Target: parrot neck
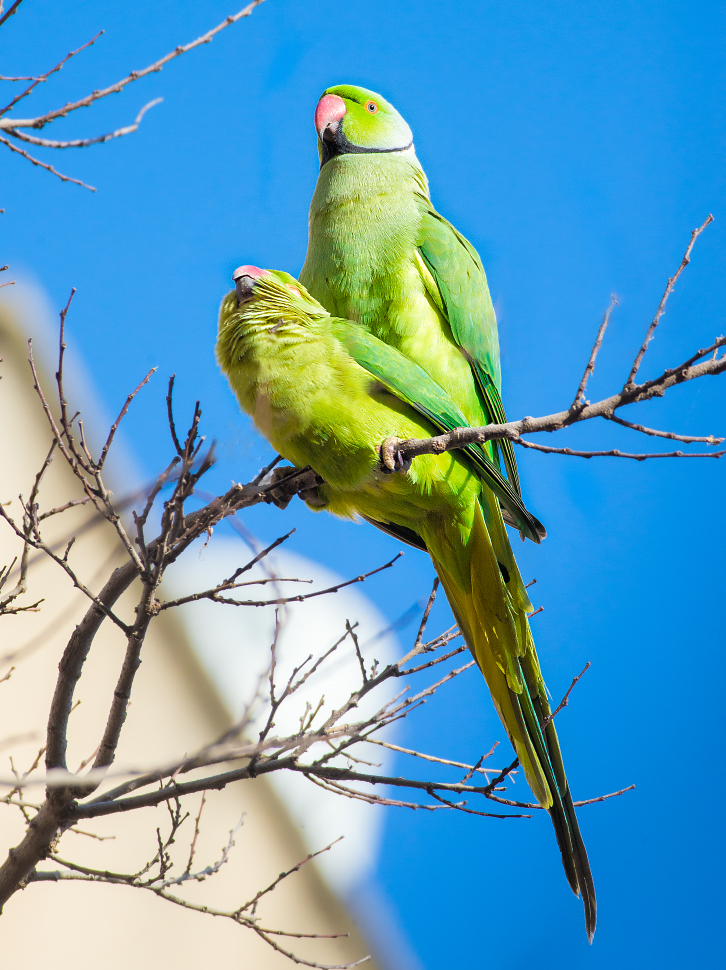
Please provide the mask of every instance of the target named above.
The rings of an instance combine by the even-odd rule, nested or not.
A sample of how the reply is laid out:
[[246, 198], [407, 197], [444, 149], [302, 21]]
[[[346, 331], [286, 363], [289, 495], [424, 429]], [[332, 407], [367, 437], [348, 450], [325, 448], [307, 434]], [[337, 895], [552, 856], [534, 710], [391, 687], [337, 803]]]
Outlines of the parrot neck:
[[263, 306], [255, 306], [242, 312], [237, 306], [235, 292], [227, 296], [221, 306], [217, 347], [218, 361], [224, 372], [229, 373], [233, 368], [250, 368], [250, 379], [260, 360], [275, 355], [294, 355], [296, 348], [308, 338], [305, 326], [299, 321], [285, 314], [281, 308], [267, 309]]
[[387, 295], [381, 291], [381, 276], [385, 271], [395, 277], [402, 263], [408, 263], [416, 245], [422, 209], [430, 206], [427, 181], [414, 152], [410, 149], [393, 155], [351, 154], [332, 159], [320, 172], [310, 211], [309, 247], [299, 280], [315, 298], [332, 314], [370, 326], [378, 319], [386, 317]]
[[320, 171], [310, 210], [311, 224], [319, 212], [353, 203], [368, 203], [380, 205], [380, 198], [390, 195], [399, 196], [407, 191], [422, 194], [429, 200], [428, 182], [412, 147], [405, 150], [393, 153], [369, 154], [346, 154], [331, 159]]

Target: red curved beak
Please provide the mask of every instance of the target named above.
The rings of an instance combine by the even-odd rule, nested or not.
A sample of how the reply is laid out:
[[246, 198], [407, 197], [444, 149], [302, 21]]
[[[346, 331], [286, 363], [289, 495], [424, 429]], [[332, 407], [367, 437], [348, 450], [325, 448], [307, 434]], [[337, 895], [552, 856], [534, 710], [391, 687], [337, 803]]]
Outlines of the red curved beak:
[[344, 100], [338, 96], [334, 95], [324, 95], [319, 101], [315, 111], [314, 121], [317, 132], [321, 140], [325, 138], [326, 132], [334, 133], [337, 129], [341, 120], [345, 115], [347, 110]]

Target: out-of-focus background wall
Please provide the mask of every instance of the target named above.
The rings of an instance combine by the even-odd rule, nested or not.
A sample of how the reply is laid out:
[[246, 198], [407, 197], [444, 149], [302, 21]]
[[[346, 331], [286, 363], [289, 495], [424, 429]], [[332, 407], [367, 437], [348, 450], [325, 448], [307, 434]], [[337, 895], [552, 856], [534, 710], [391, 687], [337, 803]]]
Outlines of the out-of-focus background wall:
[[[352, 962], [379, 946], [390, 953], [388, 936], [396, 946], [395, 927], [377, 923], [362, 933], [375, 898], [357, 912], [348, 903], [369, 881], [380, 844], [381, 811], [359, 801], [330, 797], [301, 778], [277, 784], [264, 778], [207, 793], [196, 846], [195, 873], [215, 864], [240, 821], [228, 859], [219, 872], [181, 894], [194, 903], [231, 911], [297, 864], [341, 836], [343, 841], [286, 880], [259, 905], [261, 924], [298, 933], [351, 934], [339, 940], [287, 940], [299, 955], [325, 964]], [[267, 667], [275, 620], [275, 609], [225, 609], [210, 603], [194, 603], [153, 621], [113, 773], [171, 764], [211, 743], [240, 718]], [[184, 910], [141, 890], [90, 883], [39, 883], [14, 896], [3, 910], [3, 958], [7, 966], [93, 967], [101, 954], [108, 967], [173, 965], [179, 968], [204, 966], [214, 954], [214, 966], [276, 968], [290, 964], [255, 935], [226, 920]], [[11, 676], [3, 685], [0, 730], [5, 761], [0, 771], [3, 780], [29, 768], [42, 743], [61, 652], [89, 602], [43, 553], [32, 552], [27, 584], [34, 600], [42, 599], [40, 611], [4, 618], [0, 664]], [[50, 431], [30, 376], [20, 300], [14, 313], [0, 307], [0, 354], [3, 358], [0, 406], [5, 416], [0, 486], [14, 517], [48, 451]], [[358, 623], [362, 638], [377, 634], [376, 653], [383, 663], [393, 659], [397, 645], [380, 613], [360, 591], [343, 589], [333, 598], [322, 597], [286, 608], [276, 655], [281, 671], [307, 651], [315, 654], [341, 637], [347, 618]], [[154, 857], [157, 826], [164, 837], [169, 826], [166, 806], [81, 823], [62, 837], [54, 852], [89, 868], [133, 873]], [[88, 758], [103, 729], [125, 647], [123, 635], [110, 623], [103, 624], [84, 669], [70, 725], [68, 763], [72, 769]], [[113, 529], [85, 506], [43, 523], [45, 541], [62, 549], [74, 534], [73, 569], [96, 591], [126, 555]], [[205, 588], [254, 556], [241, 541], [227, 538], [190, 551], [164, 587], [168, 597]], [[78, 483], [62, 459], [53, 462], [40, 492], [41, 512], [83, 496]], [[312, 589], [332, 586], [341, 578], [300, 556], [277, 554], [274, 571], [313, 580]], [[352, 651], [314, 682], [315, 691], [327, 690], [331, 698], [351, 691], [359, 663]], [[3, 855], [22, 838], [26, 826], [17, 808], [3, 807], [0, 847]], [[70, 379], [94, 424], [93, 388], [83, 385], [83, 371], [76, 366]], [[19, 548], [7, 526], [0, 533], [0, 563], [9, 564]], [[118, 460], [113, 490], [120, 497], [134, 492], [133, 480], [123, 476]], [[33, 804], [42, 799], [44, 786], [35, 784], [13, 799]], [[130, 617], [135, 601], [133, 588], [118, 605], [119, 615]], [[175, 840], [191, 842], [195, 822], [191, 816]], [[295, 732], [283, 707], [276, 732]], [[302, 690], [294, 705], [297, 715], [313, 694]], [[292, 595], [292, 582], [276, 584], [278, 595]], [[39, 868], [59, 869], [51, 859]], [[199, 795], [185, 808], [199, 808]], [[260, 726], [253, 717], [247, 735]], [[17, 579], [17, 563], [7, 587]]]

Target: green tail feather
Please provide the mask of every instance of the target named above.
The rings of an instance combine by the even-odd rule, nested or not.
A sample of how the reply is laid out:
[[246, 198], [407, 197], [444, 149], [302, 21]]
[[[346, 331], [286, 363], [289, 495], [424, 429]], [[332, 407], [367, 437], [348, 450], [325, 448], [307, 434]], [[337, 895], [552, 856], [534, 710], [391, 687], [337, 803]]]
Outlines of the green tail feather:
[[469, 585], [460, 571], [458, 582], [452, 567], [431, 555], [460, 628], [486, 680], [499, 715], [515, 748], [527, 781], [541, 806], [547, 810], [552, 820], [567, 880], [574, 893], [582, 893], [588, 938], [591, 942], [594, 933], [596, 906], [592, 876], [568, 786], [555, 726], [551, 721], [544, 727], [550, 711], [527, 616], [531, 607], [508, 542], [496, 500], [484, 492], [464, 555], [468, 562]]
[[572, 839], [573, 857], [577, 871], [585, 912], [586, 928], [589, 942], [592, 943], [596, 927], [597, 908], [594, 884], [586, 850], [579, 828], [571, 795], [568, 789], [563, 800], [563, 802], [569, 825], [569, 831]]
[[568, 882], [575, 894], [582, 894], [588, 939], [592, 943], [596, 922], [596, 899], [593, 879], [585, 846], [581, 834], [566, 776], [555, 726], [550, 720], [543, 733], [541, 727], [551, 712], [544, 691], [544, 686], [536, 659], [533, 642], [529, 633], [529, 649], [523, 660], [522, 671], [527, 688], [527, 700], [531, 706], [533, 718], [528, 719], [532, 725], [532, 735], [541, 754], [540, 761], [544, 769], [553, 794], [553, 805], [548, 811], [552, 820]]

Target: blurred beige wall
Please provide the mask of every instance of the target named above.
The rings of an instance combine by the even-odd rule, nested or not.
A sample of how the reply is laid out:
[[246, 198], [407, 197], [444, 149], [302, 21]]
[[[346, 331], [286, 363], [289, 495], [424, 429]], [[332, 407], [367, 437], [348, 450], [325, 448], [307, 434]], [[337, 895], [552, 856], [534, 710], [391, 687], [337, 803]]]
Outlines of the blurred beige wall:
[[[0, 920], [0, 953], [3, 967], [108, 968], [234, 968], [283, 968], [292, 965], [252, 933], [228, 920], [187, 911], [136, 888], [74, 882], [32, 884], [9, 901]], [[0, 618], [0, 678], [14, 665], [10, 679], [0, 684], [0, 779], [10, 777], [10, 756], [17, 771], [27, 770], [44, 742], [46, 720], [62, 649], [88, 604], [61, 569], [42, 555], [33, 554], [26, 603], [43, 598], [39, 612]], [[119, 765], [162, 764], [195, 750], [219, 734], [229, 724], [225, 708], [193, 654], [184, 627], [170, 614], [161, 614], [147, 637], [118, 754]], [[194, 868], [215, 863], [233, 828], [245, 813], [229, 861], [215, 877], [179, 891], [194, 902], [226, 910], [233, 910], [307, 855], [296, 829], [266, 780], [259, 779], [207, 794]], [[22, 519], [17, 493], [27, 495], [50, 444], [50, 431], [31, 382], [24, 337], [12, 315], [0, 307], [0, 499], [14, 518]], [[324, 883], [312, 862], [293, 875], [261, 903], [258, 913], [262, 925], [294, 932], [351, 933], [339, 940], [276, 939], [299, 955], [333, 966], [359, 959], [371, 951], [345, 907]], [[78, 827], [92, 835], [65, 832], [56, 850], [59, 856], [93, 868], [130, 872], [139, 869], [156, 852], [156, 828], [167, 832], [169, 812], [163, 806], [89, 821]], [[72, 770], [92, 754], [102, 733], [125, 645], [120, 631], [106, 621], [95, 640], [75, 697], [81, 704], [71, 713], [68, 764]], [[48, 520], [46, 539], [64, 545], [70, 535], [79, 534], [69, 559], [88, 586], [96, 592], [123, 556], [119, 541], [106, 522], [87, 527], [91, 514], [83, 507]], [[82, 495], [78, 484], [59, 455], [49, 469], [40, 496], [42, 511]], [[23, 837], [25, 825], [17, 807], [0, 804], [0, 858]], [[193, 814], [180, 831], [177, 846], [178, 872], [184, 869], [200, 796], [191, 796], [185, 808]], [[22, 548], [5, 523], [0, 521], [0, 564], [9, 564]], [[133, 615], [133, 588], [116, 607], [127, 620]], [[25, 790], [27, 802], [41, 802], [44, 790], [39, 785]], [[42, 375], [50, 397], [53, 376]], [[38, 868], [59, 869], [50, 859]]]

